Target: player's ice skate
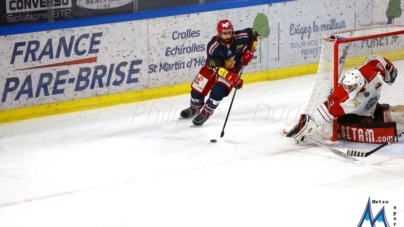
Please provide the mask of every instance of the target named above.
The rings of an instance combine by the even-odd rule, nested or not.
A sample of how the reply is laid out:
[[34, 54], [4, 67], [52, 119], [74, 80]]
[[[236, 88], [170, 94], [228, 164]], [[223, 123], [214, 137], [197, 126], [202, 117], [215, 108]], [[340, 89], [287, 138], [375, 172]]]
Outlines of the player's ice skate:
[[180, 113], [180, 119], [189, 119], [195, 116], [199, 113], [199, 111], [195, 111], [190, 108], [187, 108], [183, 110]]
[[216, 100], [209, 99], [204, 106], [201, 112], [193, 119], [192, 123], [196, 126], [202, 126], [209, 118], [213, 113], [216, 108], [220, 102], [214, 101]]

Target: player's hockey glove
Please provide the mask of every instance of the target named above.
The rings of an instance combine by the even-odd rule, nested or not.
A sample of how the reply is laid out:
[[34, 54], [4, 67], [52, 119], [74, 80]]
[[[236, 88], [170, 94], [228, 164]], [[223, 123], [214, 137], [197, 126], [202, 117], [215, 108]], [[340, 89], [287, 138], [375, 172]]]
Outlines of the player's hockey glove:
[[243, 53], [242, 54], [241, 58], [242, 60], [245, 64], [246, 67], [252, 60], [254, 55], [254, 51], [250, 49], [245, 49]]
[[238, 77], [238, 74], [231, 72], [229, 72], [226, 77], [225, 79], [229, 81], [232, 86], [238, 89], [241, 89], [243, 85], [243, 80]]
[[397, 68], [395, 68], [393, 63], [392, 63], [386, 59], [387, 62], [386, 67], [386, 71], [385, 75], [384, 80], [387, 84], [393, 84], [397, 76], [398, 70], [397, 72]]
[[230, 83], [232, 87], [234, 87], [238, 89], [242, 88], [243, 82], [243, 80], [239, 78], [238, 74], [235, 73], [227, 70], [228, 69], [223, 68], [219, 68], [218, 73], [218, 75], [224, 78]]

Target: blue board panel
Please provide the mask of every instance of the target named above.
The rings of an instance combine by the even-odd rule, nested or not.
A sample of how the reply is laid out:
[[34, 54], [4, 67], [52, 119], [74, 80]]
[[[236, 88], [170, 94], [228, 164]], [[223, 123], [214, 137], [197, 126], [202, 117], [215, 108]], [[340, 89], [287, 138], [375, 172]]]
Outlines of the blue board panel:
[[199, 5], [186, 6], [152, 10], [147, 10], [134, 13], [127, 13], [94, 17], [79, 18], [57, 21], [51, 23], [47, 22], [36, 23], [32, 24], [16, 25], [0, 27], [0, 36], [12, 35], [35, 32], [70, 28], [86, 26], [91, 26], [129, 21], [146, 19], [163, 17], [179, 15], [199, 13], [203, 12], [214, 11], [237, 8], [252, 6], [271, 4], [283, 2], [288, 2], [288, 0], [240, 0], [236, 1], [228, 1], [207, 3]]

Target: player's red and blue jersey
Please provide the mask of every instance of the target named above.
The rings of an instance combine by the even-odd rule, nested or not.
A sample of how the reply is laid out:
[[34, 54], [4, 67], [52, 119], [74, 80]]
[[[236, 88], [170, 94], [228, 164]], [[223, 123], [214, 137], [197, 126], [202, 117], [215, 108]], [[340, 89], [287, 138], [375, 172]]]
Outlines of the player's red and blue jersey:
[[234, 71], [238, 71], [241, 67], [241, 57], [244, 49], [248, 48], [254, 50], [256, 46], [257, 42], [259, 38], [259, 34], [255, 30], [250, 28], [246, 28], [246, 29], [235, 31], [232, 40], [229, 44], [222, 44], [217, 36], [214, 36], [211, 40], [207, 45], [207, 56], [206, 65], [210, 68], [222, 67]]

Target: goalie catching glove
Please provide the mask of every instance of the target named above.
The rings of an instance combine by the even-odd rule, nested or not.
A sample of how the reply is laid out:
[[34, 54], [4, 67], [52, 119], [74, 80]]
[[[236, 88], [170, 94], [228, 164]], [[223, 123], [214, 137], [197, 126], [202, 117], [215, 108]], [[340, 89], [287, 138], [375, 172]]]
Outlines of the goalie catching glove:
[[393, 63], [386, 59], [385, 60], [387, 61], [386, 68], [385, 66], [386, 70], [384, 80], [387, 84], [393, 84], [397, 76], [398, 70], [397, 72], [397, 68], [395, 68]]
[[230, 83], [232, 87], [234, 87], [238, 89], [242, 88], [243, 84], [243, 80], [239, 78], [238, 74], [235, 73], [227, 70], [228, 69], [222, 68], [221, 67], [218, 71], [218, 75], [224, 78]]
[[397, 76], [398, 71], [397, 68], [395, 68], [393, 63], [387, 59], [381, 56], [370, 56], [366, 58], [365, 63], [366, 64], [372, 61], [378, 60], [384, 67], [384, 69], [379, 67], [377, 68], [380, 73], [383, 77], [383, 81], [388, 84], [390, 85], [393, 84]]

